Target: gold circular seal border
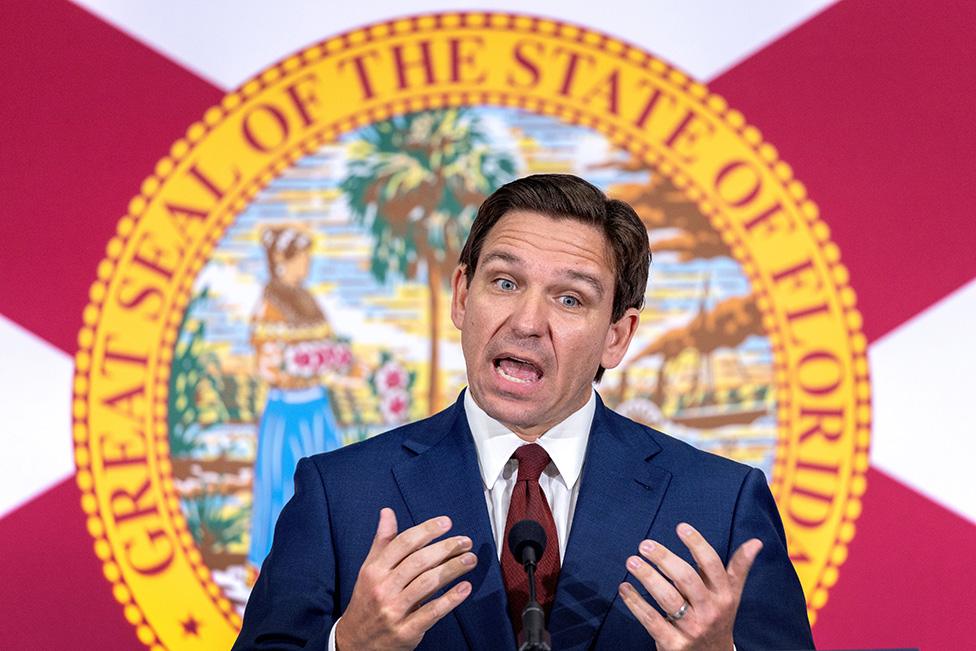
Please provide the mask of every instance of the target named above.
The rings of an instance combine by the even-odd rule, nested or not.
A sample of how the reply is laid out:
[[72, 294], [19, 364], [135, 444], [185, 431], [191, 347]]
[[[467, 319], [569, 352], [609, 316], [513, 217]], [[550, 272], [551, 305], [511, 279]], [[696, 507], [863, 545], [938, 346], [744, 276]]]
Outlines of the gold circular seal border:
[[[83, 312], [83, 325], [78, 335], [72, 409], [77, 483], [82, 493], [81, 504], [104, 574], [141, 642], [157, 650], [165, 645], [130, 588], [115, 557], [97, 498], [91, 459], [87, 402], [92, 370], [94, 340], [107, 290], [120, 258], [145, 211], [177, 167], [217, 125], [280, 80], [306, 66], [356, 46], [394, 36], [429, 34], [443, 27], [479, 30], [505, 30], [564, 39], [648, 70], [680, 90], [741, 137], [790, 193], [823, 253], [839, 292], [852, 349], [857, 412], [851, 483], [842, 521], [827, 562], [807, 603], [811, 622], [827, 598], [827, 589], [834, 585], [861, 510], [860, 498], [866, 487], [867, 453], [870, 440], [870, 395], [865, 339], [847, 271], [814, 202], [772, 145], [763, 142], [761, 133], [702, 84], [637, 47], [583, 27], [549, 19], [491, 12], [433, 14], [378, 23], [331, 38], [278, 62], [207, 110], [200, 122], [193, 123], [155, 167], [117, 226], [117, 235], [110, 240], [89, 293], [90, 301]], [[154, 437], [166, 507], [179, 536], [179, 541], [200, 582], [235, 631], [241, 621], [212, 578], [190, 536], [173, 485], [172, 466], [168, 458], [168, 434], [165, 422], [169, 368], [178, 327], [194, 280], [227, 228], [255, 195], [292, 164], [349, 131], [398, 114], [427, 109], [481, 105], [518, 108], [597, 130], [615, 145], [638, 156], [664, 174], [697, 203], [729, 245], [758, 294], [757, 302], [773, 347], [780, 417], [787, 413], [789, 394], [784, 385], [784, 350], [768, 293], [758, 280], [757, 265], [742, 241], [728, 228], [720, 209], [707, 197], [709, 193], [651, 146], [633, 138], [604, 115], [590, 112], [565, 101], [510, 92], [453, 91], [420, 93], [378, 104], [318, 129], [271, 161], [261, 173], [236, 190], [217, 220], [220, 229], [211, 229], [194, 252], [171, 304], [154, 377], [156, 388], [152, 417], [158, 421], [147, 439]], [[773, 493], [780, 489], [791, 433], [780, 432], [773, 478]]]

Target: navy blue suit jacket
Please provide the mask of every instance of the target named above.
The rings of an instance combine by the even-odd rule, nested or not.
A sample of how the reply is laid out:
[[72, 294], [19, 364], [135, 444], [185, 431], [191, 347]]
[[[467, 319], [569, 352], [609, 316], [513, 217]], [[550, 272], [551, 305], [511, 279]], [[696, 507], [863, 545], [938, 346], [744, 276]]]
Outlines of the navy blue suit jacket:
[[[434, 516], [449, 515], [455, 527], [446, 535], [468, 535], [480, 562], [465, 578], [474, 585], [470, 597], [428, 631], [418, 649], [515, 650], [500, 567], [487, 511], [474, 443], [460, 398], [452, 407], [429, 418], [348, 447], [302, 460], [295, 474], [295, 494], [279, 517], [271, 550], [250, 597], [236, 649], [326, 649], [331, 628], [349, 602], [360, 567], [370, 547], [381, 507], [394, 508], [401, 531]], [[617, 596], [618, 583], [629, 579], [647, 599], [646, 591], [626, 572], [625, 562], [644, 538], [653, 538], [694, 564], [674, 530], [681, 520], [695, 525], [726, 563], [738, 545], [755, 536], [765, 544], [747, 580], [733, 633], [737, 649], [813, 649], [802, 589], [787, 555], [782, 524], [762, 472], [701, 451], [611, 411], [598, 399], [581, 479], [580, 491], [548, 627], [554, 650], [654, 648], [653, 641]]]

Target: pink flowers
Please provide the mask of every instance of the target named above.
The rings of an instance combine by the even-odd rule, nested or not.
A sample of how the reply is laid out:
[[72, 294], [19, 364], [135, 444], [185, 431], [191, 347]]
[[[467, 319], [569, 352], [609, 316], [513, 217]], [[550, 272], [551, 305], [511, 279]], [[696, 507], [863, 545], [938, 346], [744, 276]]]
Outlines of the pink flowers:
[[286, 347], [284, 355], [284, 369], [287, 374], [297, 377], [306, 378], [313, 377], [326, 372], [347, 373], [352, 363], [352, 354], [348, 344], [323, 340], [316, 341], [300, 342]]
[[380, 397], [380, 409], [385, 422], [396, 424], [402, 423], [407, 420], [409, 413], [409, 394], [404, 390], [393, 390]]
[[372, 379], [374, 388], [379, 398], [379, 404], [381, 413], [385, 422], [391, 424], [399, 424], [405, 422], [409, 416], [410, 400], [409, 387], [411, 383], [411, 376], [405, 368], [392, 359], [387, 358], [385, 362], [374, 372]]

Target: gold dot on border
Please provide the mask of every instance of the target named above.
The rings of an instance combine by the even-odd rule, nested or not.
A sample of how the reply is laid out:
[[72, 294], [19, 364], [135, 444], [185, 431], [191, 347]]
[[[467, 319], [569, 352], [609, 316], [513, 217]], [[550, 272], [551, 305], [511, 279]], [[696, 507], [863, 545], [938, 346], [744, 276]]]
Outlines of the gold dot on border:
[[[84, 494], [81, 499], [81, 506], [84, 513], [91, 515], [97, 511], [98, 507], [96, 498], [91, 494]], [[91, 484], [89, 480], [87, 488], [82, 488], [82, 490], [88, 490], [91, 488]], [[92, 477], [91, 473], [85, 472], [89, 479]]]
[[819, 207], [813, 202], [808, 200], [801, 203], [801, 212], [805, 218], [812, 221], [818, 219], [820, 215]]
[[841, 302], [845, 307], [850, 308], [856, 304], [856, 293], [850, 286], [841, 288], [839, 293]]
[[851, 495], [858, 497], [862, 496], [866, 489], [866, 479], [862, 476], [857, 476], [857, 475], [852, 478], [850, 487]]
[[838, 285], [846, 285], [849, 281], [849, 274], [845, 266], [840, 265], [836, 265], [831, 268], [834, 283]]
[[179, 160], [183, 158], [189, 152], [189, 145], [184, 139], [177, 139], [170, 148], [170, 153], [173, 158]]
[[84, 308], [82, 317], [84, 325], [89, 326], [94, 326], [99, 318], [100, 310], [95, 305], [89, 304]]
[[201, 122], [195, 122], [189, 126], [186, 132], [186, 139], [191, 143], [196, 143], [206, 134], [207, 130]]
[[87, 519], [87, 529], [93, 538], [99, 538], [103, 536], [104, 532], [104, 526], [100, 518], [92, 516]]
[[133, 604], [127, 604], [124, 609], [124, 618], [132, 625], [136, 625], [143, 621], [142, 615], [138, 607]]
[[256, 79], [252, 79], [252, 80], [246, 83], [241, 90], [245, 98], [249, 98], [256, 93], [262, 88], [261, 82]]
[[838, 572], [837, 568], [833, 567], [827, 567], [824, 571], [821, 582], [824, 586], [828, 588], [832, 587], [836, 584], [838, 577]]
[[[842, 545], [837, 545], [832, 549], [830, 557], [830, 562], [836, 566], [842, 565], [846, 562], [848, 555], [848, 551], [846, 547]], [[859, 502], [848, 502], [848, 508], [853, 503], [859, 504]]]
[[205, 124], [212, 127], [218, 124], [224, 118], [224, 110], [217, 106], [210, 107], [204, 114], [203, 119]]
[[116, 226], [116, 232], [121, 237], [128, 237], [134, 226], [134, 220], [127, 216], [123, 216], [118, 222]]
[[709, 109], [716, 113], [721, 114], [727, 110], [728, 106], [727, 102], [721, 97], [717, 95], [710, 95], [706, 103]]
[[107, 281], [112, 275], [115, 269], [115, 265], [111, 260], [103, 259], [99, 263], [96, 274], [98, 279], [102, 281]]
[[136, 632], [139, 640], [144, 644], [148, 646], [156, 642], [156, 637], [150, 628], [145, 625], [139, 625]]
[[106, 292], [106, 288], [104, 283], [100, 281], [94, 281], [89, 289], [89, 296], [91, 301], [98, 304], [103, 302]]
[[819, 610], [827, 603], [827, 592], [824, 588], [818, 587], [815, 590], [810, 602], [813, 608]]
[[117, 237], [112, 237], [106, 245], [106, 255], [111, 259], [117, 259], [121, 253], [123, 248], [123, 242]]
[[108, 562], [103, 564], [103, 573], [105, 577], [109, 582], [114, 583], [120, 579], [120, 571], [118, 565], [113, 562]]
[[[75, 473], [75, 483], [77, 483], [79, 488], [84, 491], [90, 491], [95, 484], [94, 483], [91, 473], [86, 470], [80, 470]], [[83, 501], [81, 505], [85, 505]]]
[[78, 467], [88, 467], [90, 463], [90, 454], [87, 448], [81, 447], [75, 448], [75, 462]]
[[790, 181], [793, 177], [792, 167], [784, 161], [778, 161], [774, 166], [774, 171], [779, 179], [784, 182]]
[[73, 439], [78, 443], [83, 443], [87, 441], [88, 437], [88, 433], [87, 426], [82, 422], [78, 422], [73, 425], [72, 431], [73, 433]]
[[744, 116], [740, 111], [732, 109], [727, 112], [725, 117], [728, 124], [737, 130], [742, 128], [747, 124]]
[[768, 142], [765, 142], [759, 146], [758, 152], [761, 158], [768, 163], [774, 163], [778, 158], [778, 152], [776, 148]]
[[93, 547], [96, 557], [103, 561], [109, 559], [112, 555], [111, 549], [107, 541], [103, 539], [95, 540]]
[[163, 157], [156, 163], [155, 172], [159, 177], [164, 178], [168, 176], [172, 171], [174, 167], [173, 161], [168, 157]]
[[72, 413], [74, 417], [79, 420], [84, 419], [87, 415], [87, 405], [83, 399], [77, 399], [72, 402]]
[[857, 417], [860, 422], [865, 423], [870, 422], [871, 415], [871, 411], [870, 406], [865, 404], [858, 407], [857, 410]]
[[295, 70], [301, 66], [301, 59], [296, 56], [292, 56], [283, 62], [282, 67], [285, 71], [291, 71]]
[[799, 181], [795, 180], [789, 183], [788, 189], [793, 198], [798, 201], [801, 201], [805, 199], [807, 195], [807, 191], [804, 184]]
[[869, 428], [858, 429], [857, 438], [857, 445], [861, 447], [866, 448], [869, 446], [871, 437], [871, 432]]
[[281, 70], [277, 67], [273, 67], [264, 71], [259, 77], [266, 83], [272, 83], [280, 79], [282, 75]]
[[140, 215], [145, 209], [147, 204], [145, 198], [139, 195], [131, 199], [128, 205], [128, 212], [133, 215]]
[[232, 93], [227, 95], [222, 99], [221, 104], [225, 110], [230, 111], [238, 107], [241, 103], [241, 96], [237, 93]]

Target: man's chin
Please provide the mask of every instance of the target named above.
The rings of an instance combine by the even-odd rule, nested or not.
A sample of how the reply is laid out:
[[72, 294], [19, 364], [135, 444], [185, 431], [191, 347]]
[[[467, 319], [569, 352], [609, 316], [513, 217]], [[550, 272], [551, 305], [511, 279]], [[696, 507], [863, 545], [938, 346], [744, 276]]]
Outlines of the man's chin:
[[540, 409], [538, 401], [512, 396], [494, 394], [484, 395], [473, 392], [472, 396], [477, 404], [488, 415], [495, 420], [505, 425], [511, 429], [518, 430], [530, 429], [539, 425], [544, 419], [546, 409]]

